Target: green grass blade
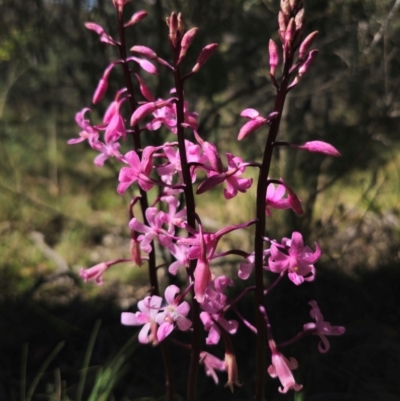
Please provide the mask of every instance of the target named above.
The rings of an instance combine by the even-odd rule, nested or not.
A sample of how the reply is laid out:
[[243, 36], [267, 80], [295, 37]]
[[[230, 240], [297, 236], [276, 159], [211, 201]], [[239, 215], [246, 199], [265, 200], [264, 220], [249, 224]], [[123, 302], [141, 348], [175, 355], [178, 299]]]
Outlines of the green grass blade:
[[82, 368], [82, 374], [81, 374], [79, 383], [77, 391], [77, 396], [76, 401], [81, 401], [85, 383], [87, 374], [87, 370], [89, 365], [95, 342], [101, 323], [101, 321], [99, 318], [96, 322], [91, 335], [88, 346], [86, 351]]
[[38, 383], [49, 365], [55, 357], [63, 347], [64, 346], [64, 342], [60, 342], [54, 349], [44, 362], [41, 367], [38, 373], [33, 380], [29, 388], [27, 396], [25, 401], [31, 401], [31, 399]]

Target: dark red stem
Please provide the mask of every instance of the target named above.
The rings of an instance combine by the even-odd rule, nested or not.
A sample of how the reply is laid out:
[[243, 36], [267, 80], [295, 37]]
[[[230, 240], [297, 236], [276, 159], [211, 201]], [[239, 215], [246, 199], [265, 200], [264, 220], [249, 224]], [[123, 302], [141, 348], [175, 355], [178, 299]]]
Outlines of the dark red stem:
[[[128, 100], [129, 102], [131, 115], [137, 108], [137, 103], [135, 99], [134, 90], [128, 65], [125, 61], [127, 57], [126, 50], [125, 27], [124, 29], [123, 13], [118, 11], [118, 26], [120, 42], [119, 48], [120, 58], [124, 61], [122, 65], [125, 83], [129, 94]], [[172, 365], [167, 344], [161, 341], [160, 345], [166, 372], [166, 391], [167, 401], [173, 401], [174, 395], [174, 382]], [[154, 244], [152, 244], [152, 249], [149, 254], [148, 269], [152, 295], [159, 295], [159, 286], [158, 282]], [[133, 137], [134, 147], [140, 158], [142, 153], [141, 148], [140, 129], [138, 125], [133, 126], [132, 136]], [[140, 188], [140, 203], [144, 224], [148, 224], [145, 214], [145, 212], [149, 206], [147, 192]]]

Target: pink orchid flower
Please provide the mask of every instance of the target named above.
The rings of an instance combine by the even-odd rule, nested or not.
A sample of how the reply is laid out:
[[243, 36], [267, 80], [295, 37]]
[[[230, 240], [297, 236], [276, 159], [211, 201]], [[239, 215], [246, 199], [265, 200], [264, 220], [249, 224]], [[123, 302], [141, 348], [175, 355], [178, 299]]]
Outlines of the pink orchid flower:
[[[267, 216], [272, 216], [270, 208], [281, 209], [288, 209], [292, 208], [294, 212], [298, 214], [302, 214], [303, 212], [300, 201], [291, 189], [284, 183], [282, 179], [280, 179], [281, 184], [277, 184], [277, 186], [273, 183], [269, 183], [267, 188], [266, 199], [266, 212]], [[287, 189], [288, 195], [285, 199], [284, 196]]]
[[140, 235], [137, 239], [140, 243], [140, 247], [145, 253], [150, 253], [152, 249], [152, 245], [151, 244], [154, 239], [158, 237], [158, 240], [162, 246], [167, 246], [171, 243], [170, 234], [162, 227], [164, 223], [166, 223], [165, 213], [159, 210], [155, 207], [150, 207], [145, 210], [146, 219], [149, 225], [149, 226], [142, 223], [135, 218], [131, 219], [129, 223], [130, 229], [139, 232], [144, 233], [144, 235]]
[[272, 364], [268, 368], [268, 372], [272, 378], [278, 377], [282, 385], [283, 386], [278, 388], [279, 392], [284, 393], [291, 389], [298, 391], [302, 389], [302, 385], [297, 384], [291, 371], [298, 367], [297, 359], [293, 358], [288, 359], [284, 356], [277, 350], [275, 342], [270, 339], [269, 344], [272, 354]]
[[187, 254], [188, 256], [189, 247], [184, 245], [178, 245], [174, 243], [170, 243], [167, 247], [171, 254], [175, 257], [176, 261], [171, 264], [168, 269], [168, 272], [173, 275], [177, 274], [179, 268], [182, 267], [188, 268], [189, 266], [189, 260]]
[[227, 186], [224, 190], [224, 196], [226, 200], [231, 199], [236, 196], [238, 192], [244, 193], [251, 187], [253, 180], [240, 177], [245, 172], [246, 168], [241, 158], [233, 156], [231, 153], [225, 153], [228, 161], [228, 170], [216, 172], [214, 170], [210, 172], [208, 178], [200, 184], [196, 192], [197, 194], [201, 194], [226, 181]]
[[344, 334], [345, 330], [344, 326], [333, 326], [328, 322], [324, 321], [323, 315], [321, 313], [317, 303], [315, 300], [308, 302], [311, 307], [310, 316], [315, 319], [316, 323], [308, 323], [303, 326], [304, 331], [308, 331], [314, 334], [319, 336], [321, 340], [318, 345], [318, 350], [322, 353], [326, 353], [330, 347], [328, 339], [325, 337], [328, 335], [336, 336]]
[[207, 352], [203, 351], [201, 352], [200, 353], [200, 364], [204, 364], [205, 372], [207, 376], [211, 376], [215, 383], [215, 384], [219, 384], [219, 380], [215, 370], [221, 371], [225, 371], [226, 369], [225, 361], [222, 360]]
[[190, 309], [189, 303], [185, 301], [181, 302], [180, 297], [174, 297], [181, 291], [176, 285], [171, 285], [166, 288], [164, 295], [168, 305], [156, 316], [156, 320], [159, 325], [157, 332], [157, 337], [158, 341], [164, 340], [173, 330], [176, 324], [180, 331], [187, 331], [193, 323], [186, 317]]
[[149, 146], [144, 149], [141, 160], [135, 151], [130, 151], [126, 154], [124, 159], [131, 167], [123, 167], [120, 171], [118, 179], [120, 183], [117, 188], [117, 192], [120, 194], [124, 194], [124, 193], [130, 185], [136, 181], [138, 181], [139, 186], [145, 191], [149, 190], [155, 185], [150, 177], [149, 177], [153, 169], [152, 154], [156, 148]]
[[88, 269], [84, 269], [82, 268], [79, 273], [79, 276], [84, 279], [85, 282], [92, 280], [98, 285], [103, 285], [104, 281], [103, 278], [103, 274], [110, 266], [110, 264], [105, 263], [107, 262], [102, 262]]
[[275, 273], [280, 273], [288, 269], [288, 277], [294, 284], [299, 285], [306, 281], [313, 281], [315, 276], [315, 268], [313, 264], [321, 257], [321, 251], [317, 244], [315, 244], [316, 248], [315, 253], [308, 247], [304, 245], [302, 235], [298, 232], [293, 232], [291, 239], [285, 238], [282, 241], [282, 245], [272, 242], [270, 250], [271, 251], [271, 255], [268, 260], [268, 265], [271, 271]]
[[253, 132], [261, 127], [270, 123], [272, 119], [276, 117], [278, 113], [274, 112], [270, 113], [267, 118], [260, 116], [259, 112], [254, 109], [248, 108], [241, 112], [240, 116], [244, 117], [250, 120], [242, 127], [238, 135], [238, 140], [242, 140]]
[[67, 144], [76, 144], [87, 140], [91, 146], [98, 141], [99, 136], [99, 132], [98, 128], [92, 126], [89, 120], [84, 118], [87, 111], [92, 111], [88, 108], [83, 108], [80, 112], [76, 113], [75, 117], [75, 121], [82, 130], [79, 134], [79, 137], [68, 140]]
[[221, 333], [221, 328], [231, 334], [235, 334], [238, 327], [238, 322], [234, 320], [226, 320], [223, 311], [227, 304], [227, 296], [223, 294], [223, 292], [227, 286], [233, 286], [233, 280], [225, 276], [220, 276], [210, 283], [208, 286], [201, 306], [203, 310], [200, 314], [200, 319], [202, 320], [205, 330], [209, 332], [205, 343], [209, 345], [217, 344], [219, 341]]
[[161, 307], [162, 302], [162, 298], [158, 296], [147, 296], [142, 300], [138, 302], [138, 306], [139, 312], [134, 313], [128, 312], [123, 312], [121, 315], [121, 323], [128, 326], [143, 325], [143, 326], [139, 333], [138, 339], [140, 343], [146, 344], [152, 342], [155, 346], [158, 342], [157, 338], [156, 329], [157, 328], [156, 317]]

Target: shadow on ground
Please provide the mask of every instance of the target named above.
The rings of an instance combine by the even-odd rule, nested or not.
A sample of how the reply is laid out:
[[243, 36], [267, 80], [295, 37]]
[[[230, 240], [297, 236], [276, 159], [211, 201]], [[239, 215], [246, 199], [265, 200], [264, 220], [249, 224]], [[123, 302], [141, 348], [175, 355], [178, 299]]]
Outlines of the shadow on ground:
[[[291, 282], [285, 282], [272, 293], [267, 305], [277, 342], [283, 342], [301, 330], [303, 324], [310, 321], [308, 301], [316, 298], [326, 319], [334, 325], [343, 325], [347, 328], [344, 336], [330, 338], [331, 350], [326, 354], [319, 354], [317, 350], [318, 338], [313, 336], [281, 350], [285, 355], [297, 357], [299, 364], [295, 379], [304, 385], [303, 395], [295, 400], [318, 401], [369, 401], [396, 401], [400, 399], [400, 386], [398, 376], [400, 369], [400, 270], [398, 266], [388, 266], [351, 277], [336, 274], [332, 269], [320, 271], [317, 281], [296, 288]], [[32, 400], [51, 400], [49, 395], [59, 379], [65, 383], [63, 390], [74, 401], [86, 350], [96, 321], [102, 319], [90, 361], [83, 400], [89, 395], [98, 366], [105, 366], [138, 330], [119, 325], [120, 311], [111, 295], [85, 301], [79, 288], [73, 298], [64, 304], [36, 301], [29, 295], [3, 300], [0, 305], [0, 400], [8, 401], [21, 400], [21, 388], [27, 390], [45, 361], [58, 344], [64, 341], [64, 346], [46, 370], [38, 385]], [[126, 356], [124, 376], [113, 390], [114, 401], [135, 400], [144, 397], [163, 399], [163, 366], [159, 350], [151, 346], [134, 346]], [[255, 342], [254, 337], [241, 326], [234, 340], [240, 375], [243, 385], [232, 394], [223, 386], [227, 377], [221, 373], [218, 387], [200, 370], [198, 396], [200, 401], [223, 400], [251, 400], [253, 395]], [[175, 367], [176, 391], [185, 399], [188, 364], [188, 352], [171, 343], [171, 356]], [[294, 400], [293, 392], [283, 395], [277, 392], [278, 380], [267, 379], [267, 400]], [[245, 313], [253, 308], [251, 299], [245, 299], [240, 312]], [[28, 351], [26, 362], [26, 376], [23, 372], [23, 353], [27, 343]], [[223, 357], [223, 349], [215, 348], [211, 351]], [[25, 378], [25, 386], [21, 378]]]

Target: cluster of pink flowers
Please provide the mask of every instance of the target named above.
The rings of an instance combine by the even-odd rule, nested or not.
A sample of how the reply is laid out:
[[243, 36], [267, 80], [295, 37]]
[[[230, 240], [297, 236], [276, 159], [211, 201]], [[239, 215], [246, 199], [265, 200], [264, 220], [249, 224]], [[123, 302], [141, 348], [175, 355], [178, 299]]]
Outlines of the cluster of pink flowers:
[[[119, 58], [106, 68], [93, 95], [93, 103], [97, 104], [104, 98], [112, 70], [118, 67], [123, 69], [126, 84], [116, 93], [99, 124], [93, 124], [88, 118], [90, 108], [83, 108], [75, 117], [81, 130], [78, 137], [68, 142], [74, 144], [86, 141], [98, 154], [93, 163], [100, 167], [109, 159], [113, 159], [121, 165], [115, 191], [128, 198], [127, 193], [140, 192], [129, 204], [132, 259], [117, 259], [99, 264], [80, 273], [82, 278], [102, 284], [104, 273], [113, 265], [131, 260], [140, 266], [146, 259], [149, 271], [150, 294], [137, 303], [138, 313], [122, 312], [121, 323], [130, 326], [142, 326], [138, 337], [140, 342], [164, 346], [175, 330], [192, 334], [191, 344], [182, 344], [191, 351], [191, 358], [204, 365], [205, 371], [218, 384], [217, 371], [226, 371], [228, 375], [227, 386], [233, 391], [234, 385], [241, 385], [234, 351], [230, 337], [236, 333], [241, 323], [257, 335], [257, 352], [264, 354], [266, 349], [270, 350], [270, 366], [266, 368], [261, 357], [257, 370], [260, 383], [264, 380], [259, 368], [280, 379], [282, 386], [278, 391], [299, 390], [303, 387], [295, 382], [292, 372], [298, 365], [294, 358], [286, 359], [275, 342], [263, 299], [285, 276], [297, 286], [315, 279], [315, 265], [322, 253], [317, 243], [314, 249], [304, 245], [302, 234], [294, 231], [290, 237], [278, 241], [265, 238], [265, 217], [271, 216], [274, 209], [290, 209], [299, 214], [303, 213], [300, 199], [285, 181], [268, 177], [272, 151], [279, 146], [336, 156], [340, 153], [331, 145], [319, 140], [296, 144], [275, 141], [286, 93], [299, 83], [317, 54], [317, 50], [309, 50], [316, 36], [315, 32], [301, 40], [304, 10], [300, 0], [282, 0], [278, 21], [282, 50], [271, 40], [269, 45], [271, 81], [277, 90], [278, 106], [264, 118], [254, 109], [244, 109], [240, 115], [249, 120], [239, 129], [238, 140], [244, 140], [263, 128], [270, 129], [262, 163], [247, 162], [237, 155], [226, 153], [226, 165], [214, 144], [202, 138], [197, 120], [198, 114], [192, 111], [184, 96], [183, 83], [199, 71], [218, 47], [215, 43], [205, 46], [199, 54], [196, 63], [185, 74], [181, 74], [181, 64], [197, 33], [197, 27], [186, 31], [182, 16], [173, 12], [167, 21], [173, 63], [164, 60], [148, 47], [136, 45], [130, 49], [134, 56], [128, 56], [124, 47], [126, 30], [146, 16], [144, 11], [137, 12], [124, 24], [123, 15], [127, 1], [114, 0], [121, 38], [113, 38], [100, 26], [91, 22], [85, 26], [97, 34], [102, 42], [119, 49]], [[247, 167], [259, 169], [256, 219], [236, 225], [228, 225], [215, 232], [205, 232], [194, 201], [195, 195], [201, 195], [212, 189], [222, 188], [225, 201], [249, 190], [254, 181], [246, 176]], [[238, 279], [250, 280], [255, 270], [255, 285], [249, 285], [240, 296], [230, 300], [225, 288], [235, 286], [234, 278], [215, 275], [210, 266], [213, 259], [235, 254], [243, 259], [238, 268]], [[325, 323], [316, 301], [311, 301], [311, 315], [317, 322], [305, 324], [296, 339], [309, 334], [318, 335], [322, 341], [317, 348], [324, 353], [330, 348], [326, 335], [341, 335], [345, 329]], [[147, 74], [157, 74], [159, 67], [169, 69], [174, 78], [175, 86], [165, 99], [156, 99], [147, 85], [145, 77], [131, 71], [130, 63], [135, 63]], [[182, 289], [169, 285], [161, 298], [156, 272], [155, 253], [157, 247], [163, 248], [163, 255], [170, 254], [164, 265], [173, 276], [181, 270], [187, 273], [187, 287]], [[218, 244], [222, 237], [235, 230], [245, 229], [252, 225], [256, 225], [255, 249], [218, 252]], [[254, 291], [258, 312], [263, 316], [254, 325], [237, 311], [236, 305], [245, 293]], [[214, 346], [222, 341], [225, 348], [224, 361], [202, 349], [203, 345]], [[276, 274], [276, 279], [269, 288], [264, 288], [262, 277], [264, 270]], [[160, 131], [171, 133], [175, 141], [165, 142], [151, 132]], [[140, 138], [143, 132], [159, 144], [142, 147]], [[281, 83], [276, 75], [281, 53], [283, 57]], [[139, 202], [143, 216], [134, 216], [133, 207]], [[152, 200], [148, 191], [157, 186], [158, 193]], [[226, 311], [236, 312], [236, 319], [227, 319]], [[188, 389], [188, 400], [193, 399], [194, 389]], [[133, 141], [133, 148], [123, 151], [129, 141]], [[203, 332], [204, 344], [200, 336], [195, 330]], [[197, 370], [192, 368], [188, 375], [195, 375]], [[127, 104], [131, 110], [126, 116]], [[170, 368], [166, 363], [167, 376]]]

